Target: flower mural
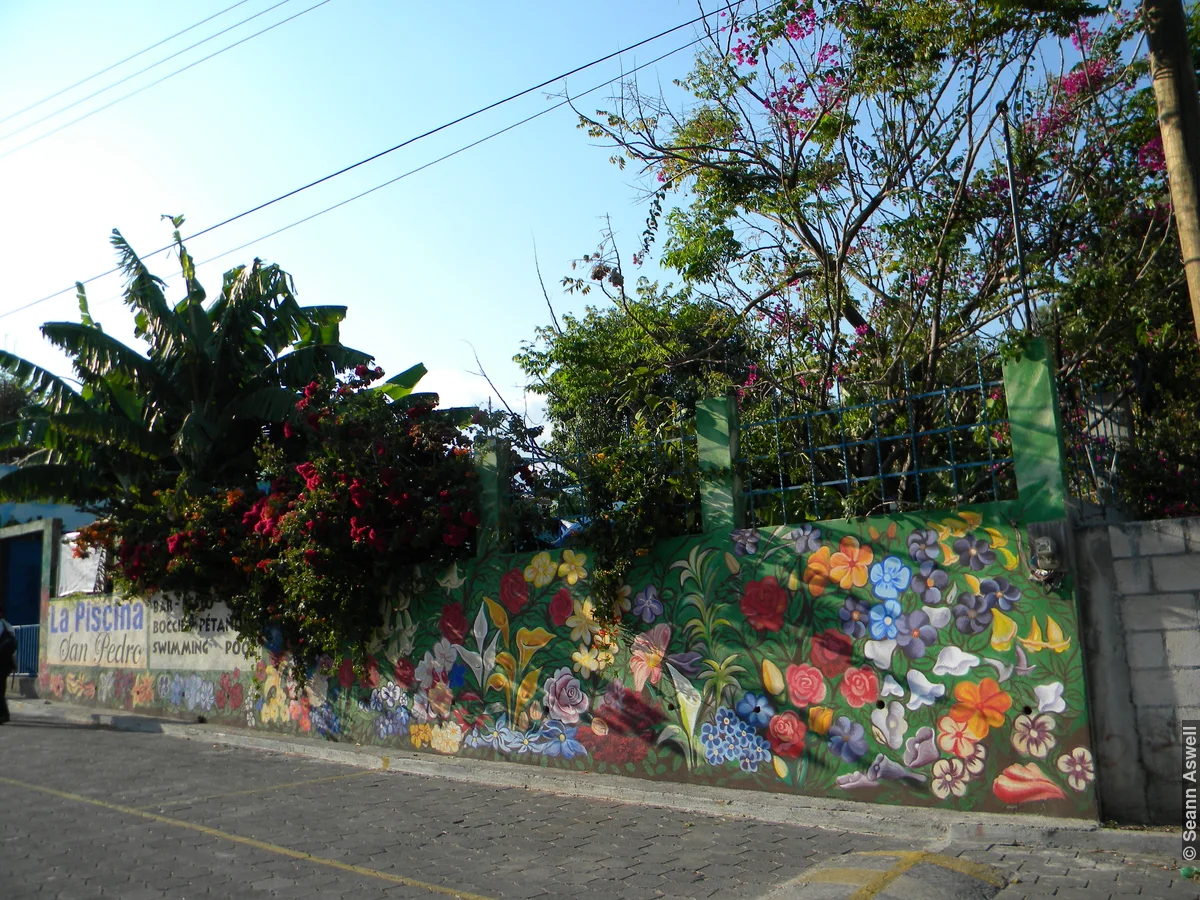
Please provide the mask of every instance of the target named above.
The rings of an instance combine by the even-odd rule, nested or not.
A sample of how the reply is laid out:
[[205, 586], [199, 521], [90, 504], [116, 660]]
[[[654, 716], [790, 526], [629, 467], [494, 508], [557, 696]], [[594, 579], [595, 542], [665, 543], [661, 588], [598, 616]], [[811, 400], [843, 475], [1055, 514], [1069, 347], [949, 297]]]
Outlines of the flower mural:
[[1089, 741], [1077, 621], [1070, 593], [1032, 581], [1018, 535], [995, 509], [716, 533], [679, 540], [641, 557], [627, 576], [612, 622], [599, 612], [586, 549], [507, 555], [492, 551], [406, 602], [395, 633], [381, 634], [364, 655], [328, 657], [299, 679], [275, 656], [223, 671], [131, 671], [55, 667], [44, 683], [49, 691], [72, 701], [142, 708], [324, 738], [544, 766], [886, 802], [1000, 810], [1015, 809], [1070, 816], [1095, 815], [1095, 776]]

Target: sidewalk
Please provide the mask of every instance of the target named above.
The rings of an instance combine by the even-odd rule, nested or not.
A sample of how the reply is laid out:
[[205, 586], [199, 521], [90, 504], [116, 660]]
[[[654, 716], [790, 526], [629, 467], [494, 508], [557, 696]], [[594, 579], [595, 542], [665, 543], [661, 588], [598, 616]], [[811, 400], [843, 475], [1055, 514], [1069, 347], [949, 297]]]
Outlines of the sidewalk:
[[[412, 849], [438, 827], [443, 836], [462, 833], [460, 853], [474, 861], [455, 883], [463, 890], [435, 892], [481, 897], [538, 896], [576, 896], [722, 896], [784, 900], [917, 897], [935, 898], [1124, 897], [1200, 898], [1200, 883], [1182, 881], [1174, 858], [1180, 850], [1179, 834], [1101, 829], [1093, 823], [908, 809], [651, 783], [634, 779], [550, 772], [516, 764], [488, 763], [327, 743], [27, 700], [10, 700], [16, 727], [0, 728], [0, 748], [7, 751], [20, 741], [41, 761], [88, 741], [117, 742], [129, 782], [111, 781], [118, 803], [79, 784], [103, 784], [68, 766], [48, 785], [32, 757], [5, 785], [35, 798], [40, 791], [128, 816], [150, 816], [164, 827], [190, 829], [272, 853], [379, 881], [392, 877], [368, 860], [345, 867], [325, 844], [319, 859], [307, 850], [305, 822], [380, 821], [377, 793], [392, 783], [405, 799], [425, 811], [395, 834], [401, 845]], [[264, 779], [287, 787], [271, 842], [242, 833], [250, 821], [224, 801], [203, 803], [185, 798], [190, 782], [249, 786], [240, 792], [195, 791], [229, 798], [251, 793], [262, 809]], [[503, 838], [473, 841], [464, 829], [481, 814], [498, 827], [504, 812]], [[173, 761], [169, 781], [176, 808], [157, 800], [153, 762]], [[339, 792], [310, 797], [294, 785], [340, 784]], [[111, 751], [98, 746], [85, 757], [103, 773]], [[186, 739], [176, 751], [161, 747], [161, 735]], [[427, 855], [414, 850], [407, 864], [423, 871]], [[587, 889], [580, 892], [578, 865], [587, 860]], [[493, 869], [504, 877], [483, 877], [479, 869]], [[572, 846], [558, 846], [565, 830]], [[149, 776], [137, 768], [144, 755]]]

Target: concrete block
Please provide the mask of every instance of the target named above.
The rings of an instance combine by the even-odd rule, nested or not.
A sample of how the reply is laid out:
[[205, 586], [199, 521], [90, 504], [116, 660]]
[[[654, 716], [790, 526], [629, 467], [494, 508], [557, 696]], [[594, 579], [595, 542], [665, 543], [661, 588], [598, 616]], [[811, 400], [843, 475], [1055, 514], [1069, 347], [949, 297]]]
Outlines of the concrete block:
[[[1168, 664], [1164, 642], [1164, 636], [1162, 632], [1156, 630], [1143, 632], [1131, 632], [1126, 635], [1127, 657], [1131, 669], [1157, 669], [1166, 668]], [[1182, 631], [1171, 633], [1186, 634], [1191, 634], [1191, 632]]]
[[1124, 595], [1146, 594], [1152, 592], [1151, 569], [1150, 561], [1136, 558], [1114, 560], [1113, 566], [1118, 592]]
[[1182, 819], [1183, 798], [1179, 779], [1172, 780], [1151, 778], [1147, 792], [1148, 808], [1152, 824], [1170, 825], [1178, 826]]
[[1125, 559], [1134, 555], [1133, 547], [1129, 532], [1132, 526], [1127, 524], [1108, 526], [1108, 531], [1111, 554], [1114, 559]]
[[1164, 633], [1167, 662], [1170, 667], [1200, 667], [1200, 631], [1194, 630], [1178, 630]]
[[[1200, 591], [1200, 553], [1192, 553], [1185, 556], [1157, 557], [1150, 560], [1152, 566], [1154, 582], [1158, 589], [1164, 591]], [[1118, 572], [1118, 583], [1120, 586], [1120, 576]]]
[[1139, 712], [1148, 707], [1168, 707], [1173, 711], [1177, 705], [1177, 699], [1172, 689], [1172, 670], [1165, 668], [1160, 669], [1143, 669], [1130, 672], [1134, 703]]
[[1176, 707], [1193, 706], [1200, 704], [1200, 668], [1171, 669]]
[[1200, 612], [1197, 608], [1196, 596], [1192, 594], [1147, 594], [1126, 596], [1121, 599], [1121, 622], [1128, 632], [1146, 631], [1163, 631], [1200, 628]]
[[1157, 520], [1137, 524], [1127, 532], [1132, 546], [1132, 555], [1141, 557], [1180, 554], [1185, 553], [1188, 549], [1188, 531], [1181, 520]]
[[1181, 755], [1176, 722], [1176, 710], [1171, 706], [1138, 709], [1137, 718], [1142, 761], [1151, 776], [1178, 779], [1181, 773]]

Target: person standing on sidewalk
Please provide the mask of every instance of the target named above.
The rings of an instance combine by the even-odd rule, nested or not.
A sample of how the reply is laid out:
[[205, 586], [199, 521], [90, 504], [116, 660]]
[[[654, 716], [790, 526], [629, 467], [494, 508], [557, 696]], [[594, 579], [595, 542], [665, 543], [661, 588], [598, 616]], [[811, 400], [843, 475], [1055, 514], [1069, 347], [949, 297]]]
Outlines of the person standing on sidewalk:
[[0, 725], [7, 723], [10, 718], [6, 697], [6, 693], [10, 676], [16, 670], [17, 664], [16, 657], [18, 642], [14, 628], [4, 619], [0, 617]]

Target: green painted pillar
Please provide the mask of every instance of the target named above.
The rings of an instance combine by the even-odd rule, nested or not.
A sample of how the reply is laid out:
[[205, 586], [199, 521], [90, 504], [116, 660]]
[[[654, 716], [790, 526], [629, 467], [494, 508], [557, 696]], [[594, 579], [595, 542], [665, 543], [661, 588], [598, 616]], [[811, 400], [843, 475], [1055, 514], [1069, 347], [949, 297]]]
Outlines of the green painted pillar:
[[493, 549], [498, 549], [502, 552], [509, 549], [508, 521], [510, 470], [510, 447], [506, 441], [490, 438], [477, 463], [477, 469], [480, 487], [480, 522], [477, 532], [477, 555], [481, 556]]
[[1052, 354], [1045, 338], [1033, 338], [1028, 342], [1018, 358], [1003, 363], [1003, 377], [1008, 407], [1015, 477], [1026, 523], [1061, 520], [1066, 517], [1065, 458]]
[[735, 396], [731, 394], [721, 398], [712, 398], [699, 401], [696, 406], [697, 441], [701, 483], [701, 504], [703, 527], [706, 532], [722, 531], [726, 532], [742, 527], [744, 520], [744, 501], [740, 479], [733, 464], [738, 455], [738, 410]]

